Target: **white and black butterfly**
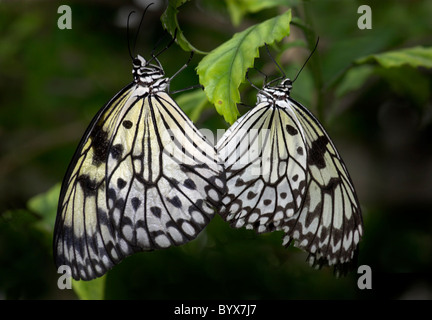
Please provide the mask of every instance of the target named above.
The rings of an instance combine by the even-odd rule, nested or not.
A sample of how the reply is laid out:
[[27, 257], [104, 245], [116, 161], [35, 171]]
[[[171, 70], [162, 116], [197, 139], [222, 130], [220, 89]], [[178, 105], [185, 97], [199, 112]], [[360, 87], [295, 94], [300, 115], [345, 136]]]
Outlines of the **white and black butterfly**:
[[[289, 96], [293, 81], [287, 78], [279, 66], [284, 76], [266, 83], [257, 96], [257, 105], [234, 123], [218, 142], [216, 147], [226, 172], [227, 193], [222, 200], [223, 204], [220, 211], [221, 216], [235, 228], [245, 227], [261, 233], [277, 230], [283, 230], [285, 234], [283, 243], [287, 246], [294, 240], [294, 245], [309, 252], [309, 261], [313, 266], [334, 265], [339, 268], [348, 265], [353, 259], [363, 232], [361, 211], [354, 187], [344, 163], [330, 138], [318, 120], [302, 105]], [[272, 86], [276, 82], [280, 83]]]
[[171, 78], [166, 77], [157, 56], [152, 54], [151, 59], [147, 60], [140, 56], [133, 58], [133, 81], [113, 97], [95, 116], [85, 133], [74, 155], [62, 184], [54, 235], [54, 255], [57, 266], [66, 265], [71, 268], [73, 278], [89, 280], [102, 275], [125, 257], [135, 252], [181, 245], [195, 238], [211, 219], [222, 197], [225, 182], [222, 167], [218, 162], [215, 147], [207, 141], [168, 93]]

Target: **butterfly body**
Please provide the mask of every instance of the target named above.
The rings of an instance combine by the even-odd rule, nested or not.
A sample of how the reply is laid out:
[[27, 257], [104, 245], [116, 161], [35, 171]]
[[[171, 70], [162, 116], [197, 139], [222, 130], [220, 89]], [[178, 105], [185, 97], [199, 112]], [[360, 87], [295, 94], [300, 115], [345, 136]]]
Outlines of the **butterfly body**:
[[165, 77], [162, 66], [149, 64], [143, 57], [137, 56], [133, 61], [133, 82], [124, 88], [101, 109], [91, 122], [78, 147], [63, 182], [60, 197], [54, 237], [54, 252], [57, 265], [70, 265], [73, 278], [88, 280], [102, 275], [125, 257], [135, 252], [165, 248], [183, 244], [195, 238], [211, 219], [223, 193], [224, 179], [221, 165], [217, 163], [216, 150], [202, 135], [175, 102], [167, 93], [170, 79]]

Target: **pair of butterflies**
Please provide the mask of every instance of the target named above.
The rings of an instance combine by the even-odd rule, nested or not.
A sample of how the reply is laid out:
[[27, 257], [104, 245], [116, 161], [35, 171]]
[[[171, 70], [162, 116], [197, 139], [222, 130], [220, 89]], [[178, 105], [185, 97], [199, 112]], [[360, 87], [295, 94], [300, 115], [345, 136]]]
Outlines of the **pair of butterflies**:
[[133, 61], [133, 81], [118, 93], [97, 113], [85, 133], [74, 155], [62, 184], [54, 235], [54, 255], [57, 266], [65, 265], [70, 266], [73, 278], [87, 280], [101, 276], [127, 256], [135, 252], [166, 248], [181, 245], [195, 238], [203, 229], [217, 212], [235, 228], [245, 227], [261, 233], [276, 230], [284, 230], [284, 245], [288, 246], [291, 242], [309, 253], [311, 265], [345, 265], [352, 261], [362, 234], [362, 217], [354, 188], [346, 168], [332, 141], [316, 118], [304, 107], [289, 96], [293, 81], [287, 78], [277, 79], [279, 84], [272, 86], [275, 80], [268, 83], [258, 92], [257, 105], [234, 123], [215, 146], [208, 142], [169, 95], [170, 78], [165, 77], [162, 66], [155, 55], [148, 61], [138, 55]]

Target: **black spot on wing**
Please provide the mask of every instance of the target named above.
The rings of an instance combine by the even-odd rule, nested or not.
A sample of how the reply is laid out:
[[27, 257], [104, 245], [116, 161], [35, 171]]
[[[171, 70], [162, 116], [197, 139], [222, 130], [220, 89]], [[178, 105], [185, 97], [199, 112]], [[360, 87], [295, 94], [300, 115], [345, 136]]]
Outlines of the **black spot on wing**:
[[133, 123], [132, 122], [128, 120], [124, 120], [122, 123], [123, 127], [127, 128], [125, 129], [130, 129], [133, 125]]
[[119, 144], [115, 144], [117, 145], [112, 146], [111, 150], [111, 154], [113, 158], [117, 160], [121, 158], [124, 149], [123, 145]]
[[150, 210], [154, 216], [156, 216], [158, 218], [162, 217], [161, 216], [161, 209], [158, 207], [154, 206], [150, 208]]
[[196, 185], [193, 180], [189, 179], [186, 179], [184, 182], [184, 186], [189, 189], [192, 190], [196, 190]]
[[339, 178], [334, 177], [329, 180], [328, 184], [322, 187], [323, 192], [333, 194], [334, 191], [338, 185], [342, 182], [340, 178]]
[[300, 155], [303, 155], [303, 148], [302, 147], [298, 147], [297, 149], [297, 153]]
[[240, 178], [239, 177], [236, 181], [235, 186], [237, 187], [242, 186], [246, 184], [246, 182]]
[[119, 209], [122, 210], [124, 209], [125, 204], [125, 200], [122, 198], [117, 198], [114, 203], [114, 207]]
[[116, 189], [110, 188], [107, 193], [108, 199], [115, 201], [117, 197], [117, 194], [115, 190]]
[[263, 203], [265, 204], [263, 205], [269, 205], [273, 202], [272, 201], [271, 199], [265, 199]]
[[132, 208], [133, 206], [134, 211], [138, 211], [137, 210], [139, 207], [141, 203], [141, 200], [139, 198], [135, 197], [134, 196], [131, 200]]
[[247, 195], [247, 199], [251, 200], [252, 199], [256, 197], [257, 195], [258, 194], [251, 191], [249, 191]]
[[82, 175], [77, 178], [77, 181], [81, 187], [83, 191], [85, 196], [93, 196], [96, 194], [97, 188], [97, 184], [96, 180], [92, 180], [89, 176], [90, 175]]
[[179, 196], [174, 196], [174, 197], [170, 199], [168, 197], [167, 199], [174, 207], [181, 208], [182, 206], [182, 204], [179, 198], [177, 197]]
[[117, 181], [117, 185], [119, 189], [123, 189], [126, 185], [126, 181], [121, 178], [118, 178]]
[[109, 146], [108, 135], [100, 126], [95, 126], [94, 130], [92, 130], [90, 137], [92, 143], [93, 155], [92, 162], [95, 166], [99, 166], [106, 161], [108, 153]]
[[298, 130], [292, 126], [288, 124], [287, 123], [286, 128], [287, 132], [292, 136], [293, 136], [298, 134]]
[[326, 147], [329, 142], [328, 138], [325, 136], [320, 136], [317, 140], [313, 141], [312, 144], [311, 148], [309, 149], [308, 158], [308, 164], [310, 165], [314, 165], [321, 169], [325, 168], [326, 164], [325, 163], [324, 156], [326, 152]]

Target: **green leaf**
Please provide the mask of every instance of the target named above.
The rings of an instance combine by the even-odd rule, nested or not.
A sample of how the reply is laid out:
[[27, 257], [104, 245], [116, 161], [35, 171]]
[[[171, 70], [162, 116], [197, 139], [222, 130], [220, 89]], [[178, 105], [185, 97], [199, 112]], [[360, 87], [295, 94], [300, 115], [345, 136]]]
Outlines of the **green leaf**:
[[81, 281], [72, 280], [72, 287], [73, 289], [80, 299], [85, 300], [100, 300], [104, 299], [106, 275], [103, 276], [90, 281], [85, 281], [79, 280]]
[[165, 29], [166, 29], [173, 37], [177, 29], [176, 37], [176, 41], [183, 50], [188, 51], [193, 51], [200, 54], [206, 54], [206, 52], [200, 50], [194, 47], [186, 38], [180, 28], [177, 17], [178, 12], [178, 7], [179, 7], [189, 0], [169, 0], [167, 8], [161, 17], [161, 21]]
[[372, 63], [375, 62], [379, 64], [385, 68], [400, 67], [406, 65], [413, 67], [421, 67], [432, 68], [432, 47], [426, 47], [419, 46], [415, 47], [403, 49], [376, 54], [370, 55], [356, 60], [355, 63], [358, 64]]
[[195, 123], [199, 118], [208, 101], [205, 94], [203, 90], [194, 90], [194, 91], [182, 94], [176, 98], [176, 101], [183, 110], [189, 117]]
[[240, 94], [238, 89], [245, 77], [247, 69], [253, 66], [255, 58], [259, 56], [259, 52], [258, 48], [262, 46], [266, 43], [271, 44], [275, 41], [279, 41], [290, 34], [291, 9], [283, 14], [265, 21], [259, 24], [252, 26], [241, 32], [235, 34], [232, 38], [215, 49], [202, 59], [197, 68], [197, 71], [200, 78], [200, 82], [205, 88], [205, 92], [209, 101], [214, 104], [219, 114], [223, 115], [226, 121], [231, 124], [235, 122], [239, 114], [236, 104], [240, 101]]
[[362, 87], [367, 80], [374, 72], [374, 67], [367, 65], [361, 65], [357, 67], [349, 69], [344, 75], [342, 80], [336, 90], [335, 93], [337, 97], [341, 97], [353, 91], [357, 90]]
[[35, 196], [28, 201], [27, 206], [30, 210], [38, 214], [43, 218], [36, 224], [43, 229], [53, 232], [57, 211], [60, 189], [61, 186], [60, 183], [54, 186], [46, 192]]
[[225, 0], [233, 25], [238, 26], [241, 22], [245, 14], [250, 13], [255, 13], [260, 11], [266, 9], [274, 7], [283, 6], [291, 7], [298, 4], [300, 0]]

